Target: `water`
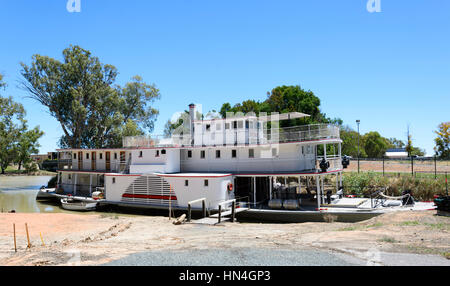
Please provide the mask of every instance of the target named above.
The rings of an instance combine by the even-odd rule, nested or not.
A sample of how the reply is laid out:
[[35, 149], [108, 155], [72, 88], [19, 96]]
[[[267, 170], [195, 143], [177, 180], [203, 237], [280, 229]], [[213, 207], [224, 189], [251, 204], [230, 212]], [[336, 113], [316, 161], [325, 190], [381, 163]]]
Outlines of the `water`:
[[0, 176], [0, 212], [9, 212], [13, 210], [20, 213], [47, 213], [62, 212], [58, 205], [50, 203], [36, 201], [36, 196], [41, 186], [46, 186], [48, 182], [53, 176]]

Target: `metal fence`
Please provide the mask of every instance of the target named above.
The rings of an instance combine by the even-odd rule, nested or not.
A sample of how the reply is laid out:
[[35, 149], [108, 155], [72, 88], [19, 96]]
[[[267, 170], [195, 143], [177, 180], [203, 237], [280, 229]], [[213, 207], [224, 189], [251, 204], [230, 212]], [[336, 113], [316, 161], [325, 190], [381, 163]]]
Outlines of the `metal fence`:
[[411, 157], [407, 158], [352, 158], [346, 171], [361, 172], [366, 172], [370, 171], [380, 173], [387, 176], [398, 175], [404, 175], [434, 177], [436, 178], [443, 175], [450, 173], [450, 160], [442, 160], [435, 157], [418, 158]]

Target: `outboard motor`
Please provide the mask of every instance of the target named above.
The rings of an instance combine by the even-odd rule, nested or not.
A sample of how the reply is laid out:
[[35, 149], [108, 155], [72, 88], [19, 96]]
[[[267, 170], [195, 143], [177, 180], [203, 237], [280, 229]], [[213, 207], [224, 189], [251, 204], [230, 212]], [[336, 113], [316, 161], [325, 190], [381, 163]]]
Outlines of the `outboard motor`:
[[349, 166], [350, 162], [350, 161], [346, 155], [345, 155], [342, 160], [342, 164], [343, 168], [347, 168]]
[[414, 205], [414, 200], [412, 196], [412, 191], [410, 190], [404, 190], [402, 193], [403, 197], [404, 196], [409, 194], [409, 196], [404, 197], [402, 200], [402, 205]]
[[329, 167], [330, 167], [330, 163], [323, 158], [319, 165], [319, 166], [322, 171], [322, 172], [326, 172]]

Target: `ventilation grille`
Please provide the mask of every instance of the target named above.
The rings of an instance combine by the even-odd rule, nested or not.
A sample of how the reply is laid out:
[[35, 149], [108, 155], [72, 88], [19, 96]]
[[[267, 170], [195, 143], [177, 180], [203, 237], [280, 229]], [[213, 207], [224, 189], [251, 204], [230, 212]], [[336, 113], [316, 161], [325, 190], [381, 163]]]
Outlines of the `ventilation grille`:
[[172, 206], [177, 206], [177, 200], [176, 196], [174, 192], [170, 190], [170, 184], [162, 178], [156, 176], [148, 175], [144, 175], [137, 178], [126, 190], [122, 197], [121, 202], [130, 202], [142, 204], [155, 205], [164, 205], [169, 206], [169, 201]]

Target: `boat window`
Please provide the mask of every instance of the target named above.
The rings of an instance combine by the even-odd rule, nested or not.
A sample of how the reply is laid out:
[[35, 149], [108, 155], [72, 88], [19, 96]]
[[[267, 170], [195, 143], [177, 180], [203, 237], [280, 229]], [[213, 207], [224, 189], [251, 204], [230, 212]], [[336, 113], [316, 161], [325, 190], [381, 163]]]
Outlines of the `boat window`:
[[248, 129], [249, 129], [249, 122], [247, 119], [245, 122], [245, 128]]
[[243, 121], [238, 121], [238, 128], [241, 129], [243, 128]]
[[232, 158], [236, 158], [237, 156], [237, 150], [232, 150]]
[[189, 181], [187, 180], [185, 180], [185, 186], [188, 186], [189, 185]]
[[192, 158], [192, 151], [190, 150], [187, 151], [187, 156], [188, 158]]
[[202, 150], [200, 155], [201, 159], [205, 159], [205, 152], [206, 151]]
[[76, 159], [76, 153], [73, 154], [73, 159]]
[[115, 184], [116, 182], [115, 177], [112, 178], [112, 183]]
[[233, 121], [233, 128], [236, 129], [237, 129], [237, 121]]
[[99, 159], [103, 159], [103, 155], [102, 157], [103, 153], [99, 153]]
[[166, 150], [164, 148], [162, 151], [161, 149], [161, 154], [165, 155], [166, 154]]
[[301, 150], [301, 154], [304, 155], [305, 153], [304, 146], [302, 146]]
[[114, 153], [114, 159], [118, 160], [117, 159], [117, 153]]
[[89, 159], [89, 153], [86, 153], [86, 159]]
[[210, 126], [210, 124], [206, 124], [206, 131], [210, 131], [211, 124]]
[[71, 180], [72, 178], [71, 174], [68, 175], [68, 180]]
[[159, 150], [156, 150], [156, 152], [155, 157], [159, 157]]
[[208, 180], [204, 180], [204, 185], [206, 188], [209, 184], [209, 181]]
[[218, 123], [216, 125], [216, 130], [219, 131], [221, 130], [221, 125], [222, 124]]
[[225, 129], [230, 129], [230, 123], [225, 123]]
[[143, 156], [143, 151], [139, 151], [139, 157], [142, 158]]
[[254, 149], [249, 149], [249, 158], [254, 158]]
[[220, 154], [221, 156], [220, 151], [220, 150], [216, 150], [216, 158], [220, 158]]

